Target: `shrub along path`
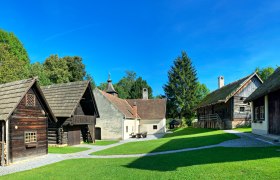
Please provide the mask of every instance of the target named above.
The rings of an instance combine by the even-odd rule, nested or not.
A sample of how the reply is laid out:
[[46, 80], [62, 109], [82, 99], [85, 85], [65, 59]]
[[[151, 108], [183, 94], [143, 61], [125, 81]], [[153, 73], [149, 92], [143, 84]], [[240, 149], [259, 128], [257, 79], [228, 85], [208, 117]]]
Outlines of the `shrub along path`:
[[[89, 158], [117, 158], [138, 157], [142, 157], [166, 154], [176, 153], [190, 151], [206, 149], [223, 146], [230, 147], [242, 147], [244, 144], [247, 147], [271, 146], [272, 144], [255, 139], [253, 136], [243, 135], [246, 133], [241, 133], [233, 130], [229, 130], [225, 132], [227, 132], [242, 137], [239, 139], [231, 140], [218, 144], [191, 148], [187, 148], [176, 150], [172, 150], [160, 152], [156, 152], [140, 154], [115, 155], [104, 156], [88, 155], [94, 152], [103, 150], [126, 143], [125, 141], [124, 141], [106, 146], [95, 146], [83, 144], [79, 145], [79, 147], [86, 147], [91, 149], [85, 151], [69, 154], [49, 154], [44, 156], [33, 158], [29, 160], [18, 162], [6, 167], [0, 167], [0, 175], [2, 175], [28, 170], [39, 167], [57, 162], [64, 160], [72, 159]], [[238, 144], [238, 142], [242, 142], [244, 139], [245, 143]], [[256, 144], [255, 141], [259, 141]]]

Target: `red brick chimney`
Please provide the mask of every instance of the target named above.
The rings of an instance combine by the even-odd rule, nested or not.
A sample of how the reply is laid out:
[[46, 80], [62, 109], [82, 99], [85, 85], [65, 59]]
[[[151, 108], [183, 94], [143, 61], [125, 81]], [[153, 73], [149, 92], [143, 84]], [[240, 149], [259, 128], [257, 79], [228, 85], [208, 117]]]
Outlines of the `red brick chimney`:
[[137, 110], [137, 106], [136, 102], [134, 102], [132, 108], [133, 112], [132, 112], [134, 117], [137, 118], [138, 115]]

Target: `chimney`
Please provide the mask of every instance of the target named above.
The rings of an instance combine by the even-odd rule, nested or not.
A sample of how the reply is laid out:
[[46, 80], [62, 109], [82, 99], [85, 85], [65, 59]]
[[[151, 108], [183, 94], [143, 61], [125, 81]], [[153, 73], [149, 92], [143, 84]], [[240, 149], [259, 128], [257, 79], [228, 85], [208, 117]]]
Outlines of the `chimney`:
[[134, 102], [132, 107], [133, 113], [132, 111], [133, 115], [133, 117], [134, 115], [136, 119], [137, 117], [137, 106], [136, 102]]
[[142, 93], [143, 97], [144, 100], [148, 100], [148, 89], [147, 88], [143, 88], [143, 89]]
[[224, 85], [224, 77], [223, 76], [219, 76], [218, 79], [218, 88], [222, 88]]

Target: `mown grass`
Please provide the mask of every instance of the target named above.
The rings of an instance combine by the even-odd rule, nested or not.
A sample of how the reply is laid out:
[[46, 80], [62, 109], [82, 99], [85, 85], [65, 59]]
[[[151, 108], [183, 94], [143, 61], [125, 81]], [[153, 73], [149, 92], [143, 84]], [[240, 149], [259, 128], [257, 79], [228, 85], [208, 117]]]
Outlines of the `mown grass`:
[[89, 149], [90, 148], [81, 147], [77, 147], [68, 146], [64, 147], [48, 147], [48, 152], [50, 153], [59, 154], [63, 154], [74, 153], [84, 151]]
[[280, 152], [276, 150], [280, 148], [280, 147], [256, 148], [232, 148], [219, 147], [207, 149], [171, 154], [152, 156], [148, 156], [140, 158], [101, 159], [78, 159], [68, 160], [23, 172], [21, 172], [0, 177], [0, 179], [72, 179], [201, 179], [256, 179], [280, 179], [279, 167], [280, 161]]
[[233, 134], [229, 134], [221, 130], [217, 130], [197, 128], [183, 128], [175, 130], [172, 134], [167, 134], [162, 138], [155, 140], [144, 141], [136, 142], [131, 142], [127, 143], [100, 151], [91, 154], [98, 155], [107, 155], [130, 154], [137, 154], [153, 152], [158, 152], [172, 150], [176, 150], [180, 149], [197, 147], [211, 145], [220, 143], [224, 141], [233, 139], [240, 138]]
[[90, 145], [103, 146], [114, 144], [120, 142], [116, 140], [96, 140], [95, 143], [89, 143]]
[[234, 130], [245, 133], [251, 133], [252, 132], [252, 128], [250, 127], [242, 127], [240, 128], [236, 128], [232, 130]]

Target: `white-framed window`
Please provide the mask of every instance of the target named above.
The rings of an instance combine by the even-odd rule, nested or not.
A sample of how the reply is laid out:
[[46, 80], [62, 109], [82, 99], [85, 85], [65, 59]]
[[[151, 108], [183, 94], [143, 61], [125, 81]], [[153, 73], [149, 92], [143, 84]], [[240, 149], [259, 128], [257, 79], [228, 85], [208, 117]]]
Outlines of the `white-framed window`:
[[259, 116], [259, 107], [255, 107], [254, 120], [258, 120]]
[[263, 120], [264, 120], [265, 113], [264, 106], [260, 106], [260, 119]]
[[25, 143], [30, 143], [37, 142], [37, 132], [35, 131], [26, 131], [25, 134]]
[[244, 113], [245, 111], [245, 107], [243, 106], [242, 105], [239, 109], [240, 114], [241, 113]]
[[153, 130], [156, 130], [157, 129], [157, 125], [153, 125]]
[[35, 95], [33, 94], [26, 94], [26, 106], [33, 107], [35, 106]]

